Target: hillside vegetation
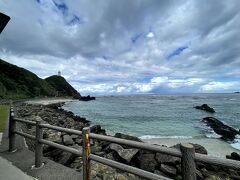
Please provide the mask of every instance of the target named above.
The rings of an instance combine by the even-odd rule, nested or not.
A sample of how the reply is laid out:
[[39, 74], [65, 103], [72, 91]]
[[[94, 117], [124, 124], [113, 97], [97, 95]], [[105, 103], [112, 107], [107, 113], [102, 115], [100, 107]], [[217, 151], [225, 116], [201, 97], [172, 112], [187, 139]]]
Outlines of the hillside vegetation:
[[3, 132], [5, 129], [6, 124], [8, 116], [9, 110], [9, 106], [5, 105], [0, 105], [0, 132]]
[[11, 64], [4, 61], [0, 59], [0, 99], [18, 99], [25, 98], [44, 97], [65, 96], [82, 97], [63, 77], [57, 76], [51, 76], [45, 80], [40, 78], [33, 73], [25, 69]]
[[52, 87], [54, 87], [55, 91], [56, 89], [58, 93], [58, 96], [63, 96], [67, 94], [67, 95], [72, 96], [75, 98], [81, 98], [81, 95], [61, 76], [54, 75], [52, 76], [51, 76], [45, 79], [47, 83], [48, 82]]

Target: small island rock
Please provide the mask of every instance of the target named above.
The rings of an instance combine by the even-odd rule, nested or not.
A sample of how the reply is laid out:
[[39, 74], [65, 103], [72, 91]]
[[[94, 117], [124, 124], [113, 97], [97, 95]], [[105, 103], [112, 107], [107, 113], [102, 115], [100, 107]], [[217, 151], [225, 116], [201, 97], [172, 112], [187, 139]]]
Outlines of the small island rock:
[[215, 113], [215, 110], [207, 105], [208, 104], [203, 104], [200, 106], [195, 106], [195, 109], [198, 109], [206, 111], [211, 113]]

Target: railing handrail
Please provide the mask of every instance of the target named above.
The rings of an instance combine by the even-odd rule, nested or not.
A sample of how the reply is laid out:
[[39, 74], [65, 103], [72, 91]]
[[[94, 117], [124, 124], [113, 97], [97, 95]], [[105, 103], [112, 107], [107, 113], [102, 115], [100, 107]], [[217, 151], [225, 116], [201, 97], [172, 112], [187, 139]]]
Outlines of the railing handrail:
[[[104, 141], [108, 141], [114, 143], [125, 145], [132, 147], [151, 151], [156, 152], [162, 153], [170, 155], [177, 157], [182, 157], [182, 154], [180, 150], [174, 149], [172, 148], [149, 144], [150, 143], [139, 142], [131, 140], [128, 140], [120, 138], [92, 133], [90, 133], [90, 138], [91, 138]], [[223, 166], [235, 169], [240, 169], [240, 162], [235, 160], [219, 158], [207, 155], [196, 153], [195, 154], [195, 160], [200, 162], [204, 162], [209, 164]], [[63, 128], [61, 127], [48, 124], [41, 124], [40, 127], [45, 128], [56, 130], [72, 134], [78, 135], [82, 135], [82, 131], [67, 128]], [[26, 120], [18, 118], [13, 118], [16, 120], [20, 122], [32, 124], [35, 124], [34, 121]]]
[[[156, 152], [162, 153], [177, 157], [182, 158], [182, 152], [179, 150], [167, 147], [164, 147], [147, 143], [128, 140], [110, 136], [97, 134], [93, 133], [89, 133], [89, 138], [105, 141], [125, 145], [136, 148]], [[193, 158], [197, 161], [202, 162], [213, 165], [222, 166], [234, 169], [240, 170], [240, 161], [236, 161], [234, 160], [217, 158], [212, 156], [195, 153]], [[120, 163], [122, 166], [122, 170], [127, 170], [123, 168], [126, 167], [130, 168], [129, 172], [136, 173], [137, 171], [136, 168], [115, 161], [113, 161], [117, 163], [112, 163], [112, 160], [107, 159], [102, 157], [91, 154], [90, 155], [90, 159], [100, 162], [113, 167], [121, 169], [119, 165]], [[49, 145], [78, 155], [81, 157], [82, 153], [75, 149], [62, 145], [43, 139], [39, 140], [39, 142], [43, 144]], [[44, 128], [46, 128], [77, 135], [83, 135], [82, 131], [50, 125], [51, 124], [39, 124], [39, 127]], [[143, 177], [145, 177], [142, 172], [143, 171], [146, 173], [151, 173], [145, 178], [149, 177], [150, 179], [163, 178], [165, 177], [161, 176], [139, 169], [138, 173], [140, 173], [141, 174], [137, 174]], [[13, 118], [12, 120], [28, 124], [35, 125], [36, 125], [36, 122], [19, 118]], [[32, 139], [36, 138], [32, 135], [14, 130], [13, 133]], [[105, 163], [103, 162], [104, 160], [102, 159], [105, 159]]]

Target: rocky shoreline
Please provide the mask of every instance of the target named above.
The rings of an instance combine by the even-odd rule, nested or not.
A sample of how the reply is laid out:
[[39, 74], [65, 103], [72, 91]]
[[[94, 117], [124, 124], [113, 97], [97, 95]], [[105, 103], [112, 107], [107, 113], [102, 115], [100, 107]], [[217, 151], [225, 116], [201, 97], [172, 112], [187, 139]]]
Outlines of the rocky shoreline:
[[[160, 153], [157, 153], [141, 150], [103, 141], [91, 141], [91, 153], [117, 161], [152, 172], [174, 179], [182, 179], [181, 174], [181, 159]], [[56, 104], [46, 105], [20, 104], [16, 105], [17, 113], [18, 117], [20, 117], [35, 121], [35, 120], [40, 118], [42, 122], [57, 126], [79, 130], [81, 131], [84, 127], [90, 126], [91, 122], [86, 119], [75, 115], [70, 111], [66, 111], [61, 108], [64, 103], [58, 103]], [[232, 169], [228, 169], [201, 163], [196, 163], [197, 167], [197, 179], [240, 179], [240, 171], [236, 171]], [[82, 158], [67, 152], [47, 146], [44, 146], [44, 156], [49, 158], [68, 167], [70, 167], [78, 171], [81, 171], [82, 165]], [[128, 179], [142, 179], [134, 175], [120, 171], [92, 161], [91, 172], [92, 179], [117, 179], [121, 180]], [[82, 140], [80, 136], [78, 136], [52, 130], [44, 130], [44, 137], [45, 139], [77, 149], [81, 150]], [[106, 131], [99, 125], [95, 125], [90, 128], [91, 132], [106, 135]], [[139, 138], [119, 133], [115, 133], [115, 137], [127, 139], [142, 142]], [[197, 144], [193, 144], [197, 153], [207, 154], [207, 150], [202, 146]], [[34, 135], [35, 131], [35, 128], [29, 125], [25, 126], [23, 125], [22, 129], [26, 132]], [[27, 143], [30, 150], [34, 151], [34, 142], [27, 139]], [[240, 155], [233, 153], [226, 158], [235, 159], [240, 157]], [[179, 149], [179, 144], [170, 147], [173, 148]]]

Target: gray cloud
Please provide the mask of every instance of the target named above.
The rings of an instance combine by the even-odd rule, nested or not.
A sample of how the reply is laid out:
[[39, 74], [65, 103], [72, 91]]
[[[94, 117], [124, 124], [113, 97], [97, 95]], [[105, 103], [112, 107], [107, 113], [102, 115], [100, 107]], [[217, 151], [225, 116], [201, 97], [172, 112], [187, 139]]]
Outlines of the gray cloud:
[[[61, 70], [65, 77], [79, 90], [87, 93], [91, 92], [98, 93], [131, 93], [163, 91], [188, 91], [199, 92], [224, 87], [224, 91], [232, 89], [233, 85], [238, 85], [240, 75], [238, 69], [240, 62], [239, 56], [240, 42], [239, 30], [240, 26], [240, 2], [236, 0], [224, 1], [213, 0], [196, 1], [192, 0], [184, 1], [150, 0], [96, 1], [92, 2], [87, 0], [51, 1], [44, 0], [36, 1], [23, 1], [19, 3], [3, 0], [0, 4], [0, 11], [10, 15], [12, 19], [0, 38], [0, 57], [8, 61], [33, 71], [43, 78]], [[151, 85], [153, 79], [166, 77], [169, 79], [164, 83]], [[167, 57], [180, 47], [189, 47], [183, 51], [169, 59]], [[194, 81], [198, 79], [198, 84]], [[193, 79], [194, 83], [190, 83]]]

